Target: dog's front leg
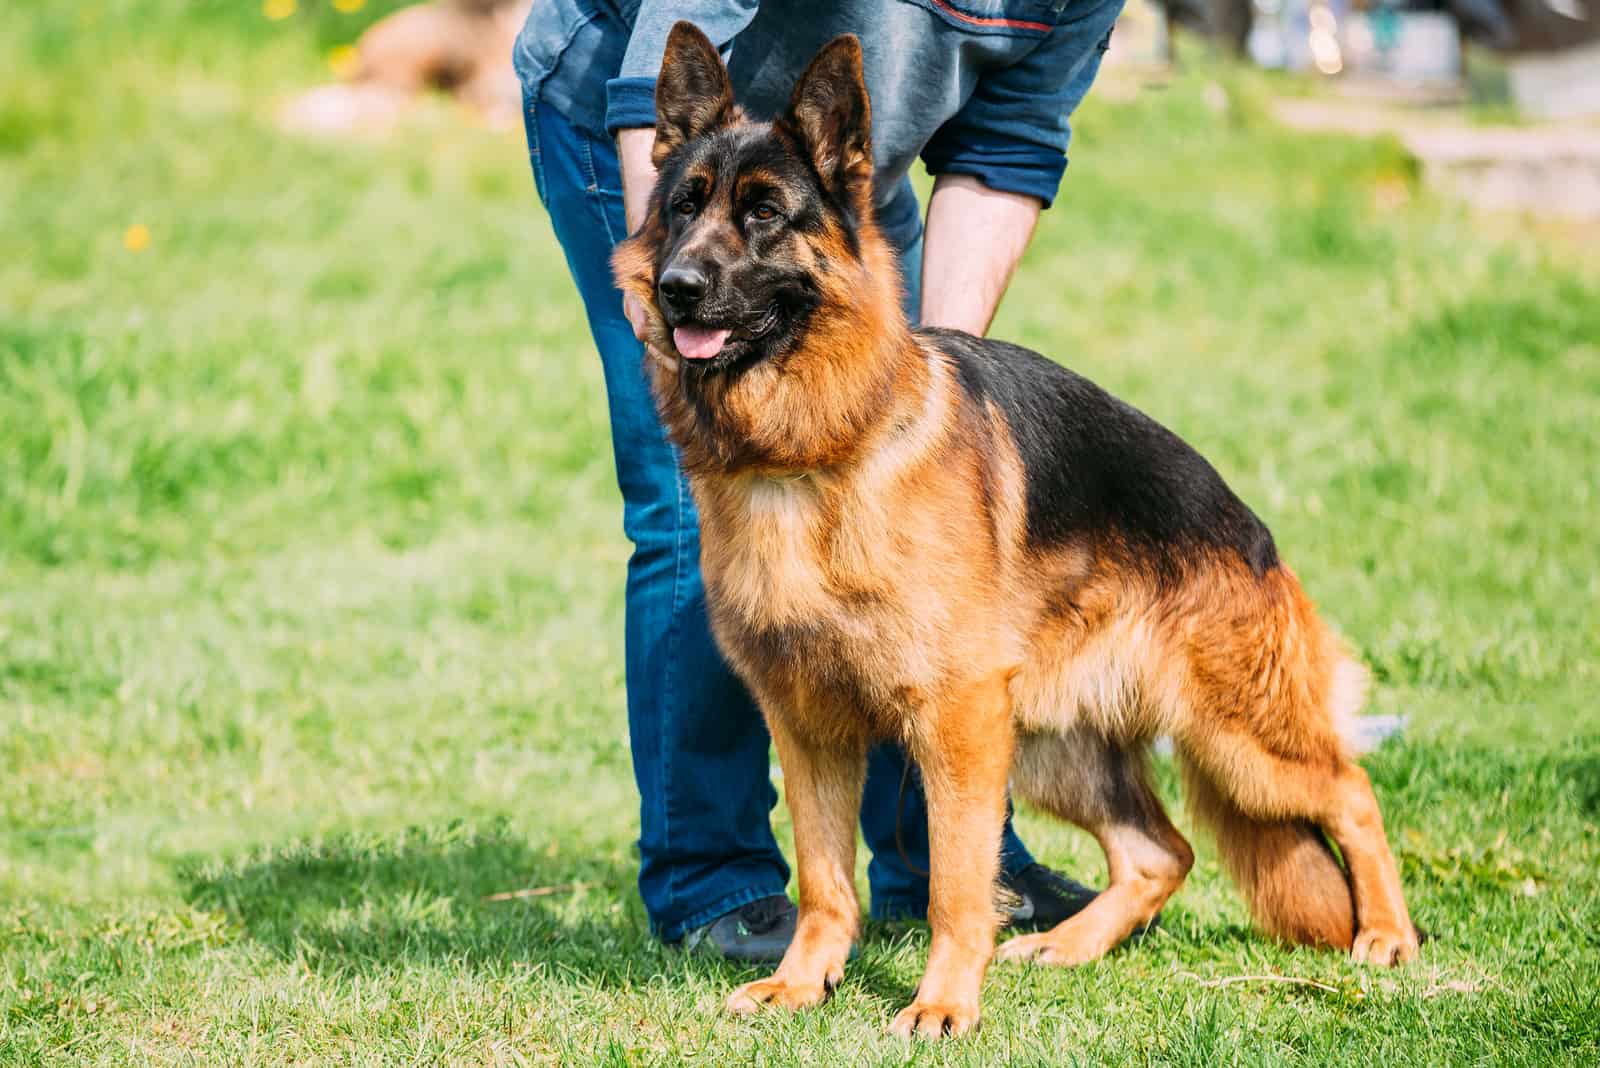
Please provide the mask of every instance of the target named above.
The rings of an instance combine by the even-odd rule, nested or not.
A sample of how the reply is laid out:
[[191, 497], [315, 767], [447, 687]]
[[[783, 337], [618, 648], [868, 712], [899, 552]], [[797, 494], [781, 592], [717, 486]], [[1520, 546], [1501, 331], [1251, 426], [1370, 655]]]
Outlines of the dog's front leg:
[[860, 805], [865, 768], [864, 747], [847, 743], [843, 746], [819, 742], [780, 712], [766, 716], [783, 771], [785, 795], [793, 822], [799, 889], [799, 915], [796, 933], [777, 970], [770, 978], [745, 984], [730, 995], [726, 1006], [733, 1013], [749, 1013], [767, 1002], [798, 1010], [821, 1002], [838, 984], [858, 927], [859, 906], [854, 884], [855, 824]]
[[932, 939], [928, 964], [913, 1003], [894, 1017], [889, 1030], [902, 1037], [959, 1035], [978, 1025], [980, 988], [993, 951], [999, 916], [995, 896], [1008, 778], [1015, 744], [1009, 697], [1009, 673], [1001, 673], [932, 702], [912, 728], [911, 749], [921, 771], [927, 803], [930, 833], [930, 920]]

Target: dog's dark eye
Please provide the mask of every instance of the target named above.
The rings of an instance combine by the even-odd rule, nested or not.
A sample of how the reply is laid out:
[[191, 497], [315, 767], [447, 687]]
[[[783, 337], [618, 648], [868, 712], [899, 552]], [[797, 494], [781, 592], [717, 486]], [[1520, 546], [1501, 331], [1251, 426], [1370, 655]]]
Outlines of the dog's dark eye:
[[770, 221], [778, 216], [778, 211], [773, 205], [766, 203], [759, 203], [749, 211], [750, 218], [756, 221], [763, 222]]
[[688, 197], [684, 197], [674, 201], [672, 206], [674, 211], [680, 215], [689, 216], [694, 214], [696, 210], [696, 206], [694, 200]]

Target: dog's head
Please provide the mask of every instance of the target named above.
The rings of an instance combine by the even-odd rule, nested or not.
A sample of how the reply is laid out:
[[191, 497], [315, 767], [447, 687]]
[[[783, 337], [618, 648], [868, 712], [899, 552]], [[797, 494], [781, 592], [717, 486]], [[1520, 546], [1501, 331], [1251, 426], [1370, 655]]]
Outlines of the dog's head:
[[836, 301], [840, 281], [858, 273], [864, 230], [871, 227], [872, 167], [869, 100], [863, 79], [861, 48], [854, 36], [839, 37], [822, 49], [798, 81], [786, 113], [770, 122], [749, 121], [735, 103], [728, 73], [712, 43], [694, 25], [680, 21], [670, 33], [656, 90], [657, 121], [653, 158], [659, 174], [647, 217], [639, 232], [620, 247], [614, 261], [619, 283], [639, 296], [655, 315], [656, 347], [681, 356], [684, 370], [695, 378], [743, 369], [801, 348], [818, 309]]

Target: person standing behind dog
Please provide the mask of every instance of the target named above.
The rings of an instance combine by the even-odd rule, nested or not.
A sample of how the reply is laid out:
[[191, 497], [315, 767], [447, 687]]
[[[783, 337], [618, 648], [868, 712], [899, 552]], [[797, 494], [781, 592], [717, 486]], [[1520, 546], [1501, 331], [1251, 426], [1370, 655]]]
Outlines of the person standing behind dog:
[[[878, 224], [899, 255], [908, 314], [922, 324], [985, 334], [1042, 209], [1051, 205], [1066, 164], [1070, 114], [1091, 85], [1124, 0], [903, 0], [636, 2], [629, 0], [538, 0], [513, 51], [535, 183], [582, 299], [604, 370], [625, 533], [633, 542], [626, 589], [626, 677], [630, 741], [641, 806], [639, 889], [654, 932], [665, 942], [707, 946], [733, 959], [777, 961], [794, 933], [795, 908], [784, 894], [790, 872], [770, 829], [769, 740], [759, 711], [713, 645], [700, 575], [697, 519], [686, 485], [659, 423], [643, 370], [642, 308], [625, 307], [608, 265], [612, 248], [641, 224], [653, 185], [654, 85], [669, 30], [680, 18], [695, 22], [727, 57], [737, 98], [758, 118], [781, 114], [805, 62], [837, 34], [855, 33], [861, 40], [872, 110]], [[874, 919], [919, 918], [927, 913], [927, 822], [921, 790], [898, 748], [885, 745], [870, 756], [861, 814]], [[1085, 906], [1094, 893], [1035, 862], [1008, 822], [1002, 846], [1002, 882], [1015, 896], [1013, 926], [1046, 929]], [[919, 154], [935, 179], [925, 226], [908, 171]]]

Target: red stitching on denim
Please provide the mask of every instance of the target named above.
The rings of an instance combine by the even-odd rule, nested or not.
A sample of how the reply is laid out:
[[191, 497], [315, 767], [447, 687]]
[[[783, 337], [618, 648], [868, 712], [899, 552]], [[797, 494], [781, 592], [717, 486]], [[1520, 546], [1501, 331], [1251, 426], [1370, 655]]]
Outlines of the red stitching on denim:
[[1030, 30], [1047, 33], [1054, 28], [1047, 23], [1001, 18], [991, 18], [972, 15], [962, 12], [943, 0], [929, 0], [929, 2], [942, 11], [958, 19], [974, 25], [997, 26]]

